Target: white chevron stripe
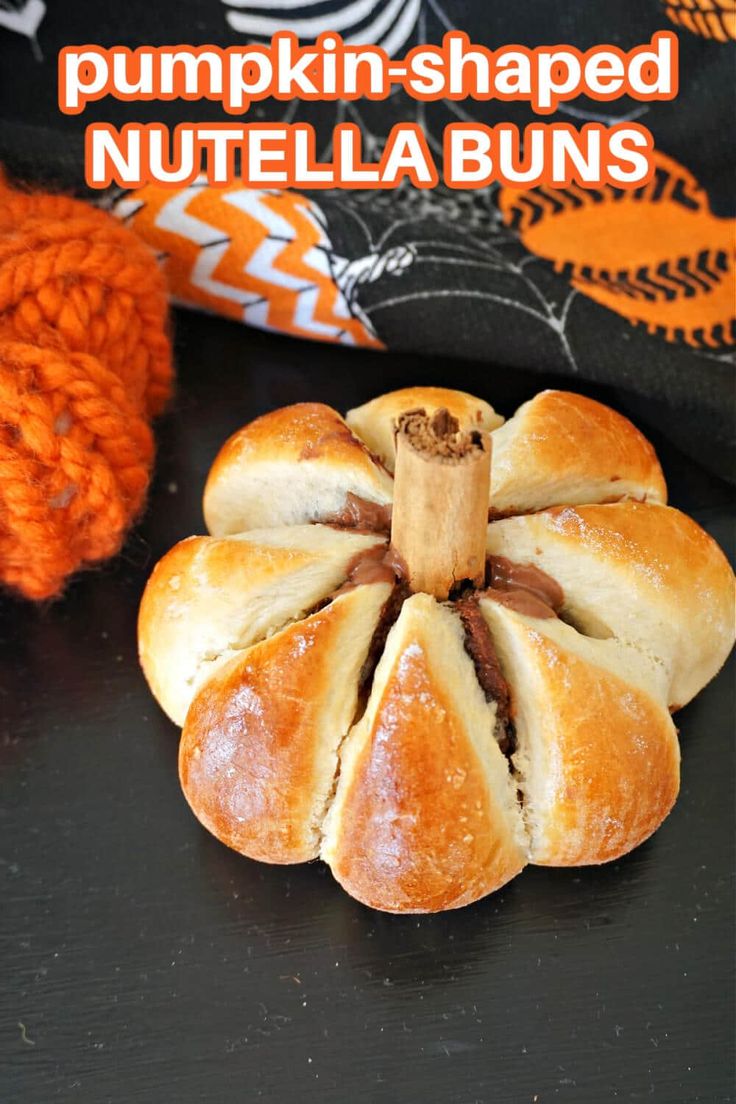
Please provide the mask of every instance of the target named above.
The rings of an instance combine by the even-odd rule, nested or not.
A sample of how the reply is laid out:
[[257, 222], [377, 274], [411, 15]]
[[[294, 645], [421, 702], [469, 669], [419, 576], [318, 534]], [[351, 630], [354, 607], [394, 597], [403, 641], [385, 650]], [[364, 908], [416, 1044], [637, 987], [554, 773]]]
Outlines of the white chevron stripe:
[[[350, 334], [345, 332], [337, 325], [331, 325], [319, 322], [314, 317], [314, 310], [318, 301], [319, 289], [314, 286], [305, 289], [299, 296], [292, 322], [302, 330], [316, 337], [336, 339], [339, 334], [341, 343], [354, 344], [354, 340]], [[244, 309], [244, 321], [263, 330], [283, 332], [281, 328], [273, 326], [268, 320], [270, 306], [268, 301], [262, 299]]]
[[[275, 268], [273, 263], [283, 251], [285, 244], [294, 240], [295, 231], [293, 226], [262, 201], [269, 193], [250, 190], [243, 190], [224, 195], [224, 200], [264, 226], [269, 235], [258, 247], [251, 257], [245, 270], [250, 275], [274, 285], [297, 291], [304, 287], [304, 279]], [[315, 274], [323, 277], [329, 273], [325, 261], [320, 269], [317, 265]]]
[[328, 336], [335, 336], [340, 332], [341, 327], [320, 322], [314, 318], [314, 313], [318, 303], [320, 289], [314, 286], [304, 291], [299, 297], [294, 317], [297, 325], [317, 335]]
[[[344, 7], [331, 12], [327, 17], [323, 15], [300, 19], [290, 19], [286, 22], [283, 18], [243, 14], [233, 14], [229, 19], [233, 28], [243, 33], [268, 37], [280, 30], [288, 29], [301, 37], [314, 37], [324, 30], [339, 32], [371, 16], [382, 0], [353, 0]], [[399, 0], [400, 5], [405, 0]]]
[[199, 178], [194, 183], [174, 194], [160, 210], [156, 220], [156, 225], [163, 230], [188, 237], [191, 241], [200, 246], [205, 246], [223, 237], [222, 232], [189, 213], [186, 208], [195, 195], [205, 184], [204, 178]]
[[[419, 17], [421, 6], [421, 0], [409, 0], [400, 17], [393, 28], [387, 36], [381, 40], [380, 45], [391, 58], [404, 46], [412, 33]], [[351, 44], [363, 44], [374, 41], [363, 37], [368, 34], [368, 30], [346, 40]]]
[[[342, 290], [334, 285], [326, 252], [331, 247], [315, 208], [300, 207], [300, 217], [309, 222], [316, 232], [318, 242], [301, 256], [302, 263], [312, 270], [314, 276], [299, 277], [275, 267], [286, 246], [295, 240], [297, 231], [287, 219], [266, 205], [263, 200], [278, 193], [245, 189], [223, 195], [222, 199], [248, 216], [265, 229], [268, 235], [249, 258], [242, 272], [266, 285], [265, 291], [240, 288], [216, 279], [213, 274], [233, 243], [220, 229], [193, 215], [187, 208], [204, 183], [204, 178], [171, 195], [156, 217], [156, 227], [188, 240], [200, 248], [189, 275], [189, 283], [206, 294], [238, 304], [243, 310], [243, 320], [262, 329], [271, 330], [282, 329], [268, 322], [271, 306], [268, 287], [281, 288], [294, 293], [293, 315], [289, 323], [316, 338], [337, 340], [346, 344], [355, 344], [355, 338], [340, 325], [340, 319], [350, 320], [352, 315]], [[326, 280], [335, 287], [336, 295], [330, 309], [336, 320], [333, 324], [316, 319], [315, 314]], [[113, 208], [117, 216], [133, 215], [143, 204], [133, 196], [124, 196]]]
[[209, 294], [241, 304], [253, 302], [258, 296], [254, 293], [235, 287], [214, 278], [212, 274], [229, 247], [229, 241], [220, 241], [223, 237], [222, 231], [199, 219], [186, 210], [187, 205], [199, 189], [196, 183], [173, 195], [160, 211], [156, 220], [157, 227], [188, 239], [201, 248], [190, 275], [192, 285]]
[[331, 250], [331, 244], [326, 234], [325, 229], [317, 214], [322, 215], [318, 208], [311, 206], [301, 208], [301, 215], [312, 226], [316, 233], [317, 240], [304, 255], [304, 262], [320, 273], [331, 277], [331, 271], [326, 257], [325, 250]]
[[260, 295], [255, 292], [233, 286], [213, 278], [212, 274], [230, 247], [229, 240], [201, 250], [194, 265], [190, 277], [192, 285], [208, 293], [245, 306], [259, 299]]
[[[341, 326], [322, 322], [314, 317], [323, 281], [331, 278], [326, 256], [320, 249], [313, 248], [304, 254], [302, 259], [314, 272], [314, 283], [305, 283], [305, 279], [277, 269], [274, 265], [287, 243], [294, 240], [295, 232], [291, 224], [262, 201], [268, 193], [246, 190], [228, 194], [224, 199], [264, 225], [271, 236], [260, 244], [246, 266], [246, 272], [259, 280], [297, 292], [293, 323], [304, 331], [320, 337], [335, 337], [341, 333]], [[246, 308], [244, 315], [246, 321], [267, 329], [268, 304], [257, 302]], [[308, 208], [302, 207], [299, 212], [318, 230], [321, 245], [329, 246], [319, 223]], [[351, 315], [338, 289], [336, 312], [347, 318]]]
[[[382, 46], [391, 56], [406, 43], [416, 24], [420, 13], [421, 0], [348, 0], [331, 12], [309, 16], [307, 11], [323, 0], [222, 0], [228, 7], [242, 10], [228, 12], [226, 18], [232, 29], [250, 37], [267, 38], [279, 31], [289, 30], [306, 39], [313, 39], [323, 31], [346, 32], [345, 41], [351, 44], [376, 44]], [[364, 28], [359, 25], [367, 20], [371, 20]], [[287, 16], [286, 12], [294, 12], [295, 16]]]

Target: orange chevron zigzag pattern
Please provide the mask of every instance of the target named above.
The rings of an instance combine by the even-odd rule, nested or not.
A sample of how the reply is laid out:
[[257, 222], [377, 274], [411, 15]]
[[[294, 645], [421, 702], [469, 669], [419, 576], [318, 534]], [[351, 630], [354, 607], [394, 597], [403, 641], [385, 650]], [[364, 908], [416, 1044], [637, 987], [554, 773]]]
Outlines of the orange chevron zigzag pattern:
[[553, 262], [555, 270], [567, 276], [578, 291], [669, 341], [684, 341], [697, 348], [719, 348], [736, 345], [736, 220], [713, 216], [705, 192], [690, 173], [670, 157], [656, 153], [654, 178], [644, 187], [632, 192], [605, 185], [593, 190], [570, 186], [563, 189], [500, 190], [499, 203], [506, 224], [517, 231], [528, 250]]
[[149, 184], [115, 202], [113, 213], [127, 222], [158, 255], [175, 301], [228, 316], [261, 328], [324, 341], [375, 347], [382, 346], [365, 322], [355, 316], [332, 274], [332, 250], [317, 206], [298, 193], [247, 189], [237, 183], [221, 189], [198, 182], [177, 190]]

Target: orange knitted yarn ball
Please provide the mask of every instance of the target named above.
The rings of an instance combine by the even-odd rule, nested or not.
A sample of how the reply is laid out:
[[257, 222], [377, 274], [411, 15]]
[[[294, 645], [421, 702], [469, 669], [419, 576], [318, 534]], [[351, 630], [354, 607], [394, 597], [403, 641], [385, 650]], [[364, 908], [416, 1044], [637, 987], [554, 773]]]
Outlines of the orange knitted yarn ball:
[[166, 330], [167, 301], [164, 281], [152, 254], [132, 233], [103, 212], [71, 198], [15, 191], [0, 177], [0, 581], [34, 600], [56, 595], [71, 571], [114, 554], [146, 494], [153, 453], [153, 440], [149, 421], [164, 405], [171, 385], [171, 352]]

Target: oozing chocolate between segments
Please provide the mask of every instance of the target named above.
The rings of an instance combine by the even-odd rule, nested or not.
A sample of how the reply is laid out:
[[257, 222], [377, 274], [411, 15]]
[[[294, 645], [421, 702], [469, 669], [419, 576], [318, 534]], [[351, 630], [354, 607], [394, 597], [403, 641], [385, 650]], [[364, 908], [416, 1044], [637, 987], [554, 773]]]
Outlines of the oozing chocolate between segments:
[[[460, 617], [465, 633], [465, 648], [473, 663], [479, 683], [488, 702], [496, 702], [496, 738], [503, 753], [508, 756], [513, 754], [515, 743], [510, 690], [502, 671], [491, 633], [479, 606], [479, 597], [485, 596], [524, 615], [540, 618], [554, 618], [564, 603], [564, 593], [557, 582], [534, 565], [516, 563], [502, 556], [487, 556], [482, 588], [477, 588], [479, 579], [474, 575], [475, 586], [468, 579], [454, 587], [448, 599]], [[406, 580], [410, 576], [406, 565], [392, 544], [381, 543], [356, 555], [348, 564], [346, 582], [326, 600], [330, 601], [357, 586], [379, 582], [392, 584], [391, 595], [384, 605], [361, 675], [358, 716], [365, 707], [376, 667], [384, 648], [388, 634], [411, 590]], [[445, 409], [437, 410], [430, 418], [422, 408], [403, 412], [397, 424], [397, 432], [405, 433], [414, 449], [441, 464], [461, 464], [484, 445], [482, 435], [476, 431], [461, 432], [459, 421]], [[323, 520], [327, 524], [355, 531], [390, 533], [392, 506], [374, 503], [348, 491], [342, 508]]]
[[462, 622], [465, 634], [465, 649], [473, 662], [478, 680], [488, 702], [496, 702], [496, 728], [495, 735], [500, 748], [504, 755], [509, 756], [514, 752], [514, 732], [511, 720], [511, 702], [509, 685], [503, 674], [490, 630], [480, 609], [477, 596], [458, 598], [454, 604]]
[[363, 498], [351, 492], [347, 492], [344, 505], [340, 510], [326, 517], [324, 523], [335, 527], [368, 532], [384, 533], [389, 534], [391, 527], [392, 505], [388, 504], [383, 505]]
[[396, 550], [389, 544], [382, 543], [358, 553], [349, 561], [346, 569], [347, 579], [329, 599], [333, 600], [359, 586], [380, 583], [389, 583], [393, 587], [382, 609], [360, 674], [358, 700], [355, 721], [359, 719], [366, 707], [375, 670], [384, 650], [389, 631], [399, 616], [403, 603], [412, 593], [404, 580], [405, 566]]
[[[476, 429], [468, 432], [461, 431], [459, 421], [444, 408], [439, 409], [428, 419], [424, 408], [406, 411], [400, 416], [397, 426], [405, 429], [415, 449], [446, 462], [459, 462], [468, 457], [474, 450], [482, 449], [482, 436]], [[391, 533], [392, 504], [380, 504], [348, 491], [342, 508], [322, 519], [323, 523], [337, 527], [366, 532]], [[302, 458], [308, 458], [319, 454], [324, 443], [321, 439], [303, 449]], [[386, 470], [384, 466], [374, 454], [369, 453], [376, 464]], [[344, 435], [344, 431], [339, 430], [328, 436]]]
[[[465, 633], [465, 648], [474, 665], [476, 676], [488, 702], [496, 702], [496, 725], [495, 736], [504, 755], [510, 757], [515, 749], [515, 736], [510, 688], [503, 674], [491, 633], [479, 606], [479, 598], [486, 597], [527, 616], [546, 618], [556, 617], [564, 602], [564, 592], [556, 581], [534, 565], [520, 564], [501, 556], [489, 556], [486, 563], [485, 588], [481, 590], [460, 589], [449, 601], [460, 617]], [[358, 586], [390, 582], [392, 590], [381, 612], [360, 677], [359, 704], [356, 719], [362, 714], [366, 705], [375, 670], [384, 649], [388, 633], [400, 614], [403, 603], [412, 593], [405, 579], [406, 568], [393, 546], [381, 543], [355, 555], [346, 567], [347, 580], [325, 602], [331, 601]]]
[[535, 617], [548, 618], [556, 616], [564, 604], [564, 591], [557, 581], [539, 568], [531, 564], [521, 564], [501, 556], [488, 556], [486, 562], [486, 585], [489, 591], [493, 591], [488, 596], [500, 603], [520, 613]]
[[405, 566], [398, 552], [389, 544], [378, 544], [356, 554], [348, 563], [346, 569], [347, 579], [332, 596], [334, 598], [358, 586], [372, 583], [383, 582], [394, 584], [406, 575]]

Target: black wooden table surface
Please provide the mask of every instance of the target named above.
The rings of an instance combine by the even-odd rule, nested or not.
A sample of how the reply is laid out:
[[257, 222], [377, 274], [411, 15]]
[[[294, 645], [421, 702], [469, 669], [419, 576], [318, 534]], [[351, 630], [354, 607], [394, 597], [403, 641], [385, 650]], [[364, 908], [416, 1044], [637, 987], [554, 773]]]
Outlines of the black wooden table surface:
[[[638, 1101], [714, 1104], [734, 1099], [734, 838], [733, 665], [678, 717], [683, 750], [682, 793], [674, 812], [653, 839], [625, 859], [606, 867], [559, 871], [530, 868], [506, 889], [467, 909], [434, 917], [397, 918], [371, 912], [344, 895], [321, 863], [289, 868], [260, 866], [229, 851], [200, 828], [183, 801], [176, 775], [177, 732], [152, 701], [136, 663], [135, 622], [141, 589], [155, 561], [178, 539], [203, 529], [199, 500], [208, 466], [224, 438], [253, 416], [288, 402], [315, 398], [345, 409], [387, 389], [423, 381], [475, 390], [507, 415], [538, 389], [560, 381], [492, 367], [374, 355], [299, 344], [205, 317], [178, 317], [179, 396], [159, 426], [159, 460], [148, 512], [117, 560], [76, 580], [63, 600], [39, 609], [9, 598], [0, 599], [0, 1104], [171, 1102], [407, 1102], [467, 1104]], [[729, 543], [732, 500], [727, 488], [652, 434], [669, 481], [672, 503], [693, 514], [723, 545]], [[615, 395], [578, 388], [617, 403]]]

